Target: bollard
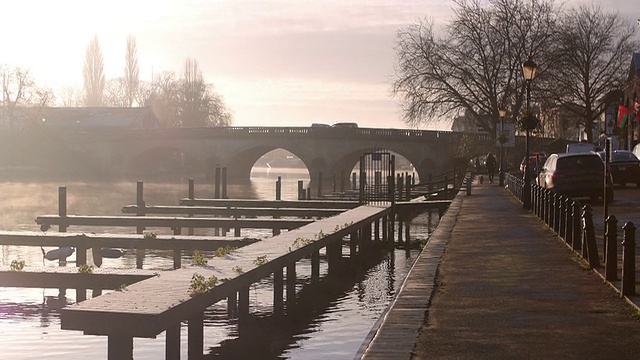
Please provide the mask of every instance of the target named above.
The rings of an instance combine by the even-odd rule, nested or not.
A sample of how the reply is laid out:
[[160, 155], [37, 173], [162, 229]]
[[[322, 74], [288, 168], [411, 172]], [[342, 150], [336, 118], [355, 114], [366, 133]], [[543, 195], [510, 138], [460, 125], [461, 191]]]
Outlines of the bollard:
[[621, 295], [636, 295], [635, 284], [635, 232], [636, 228], [633, 222], [627, 222], [623, 227], [624, 235], [622, 244], [623, 248], [623, 263], [622, 272]]
[[593, 222], [593, 215], [591, 206], [587, 204], [583, 208], [582, 215], [583, 237], [582, 255], [588, 262], [591, 270], [592, 269], [600, 266], [598, 253], [597, 246], [595, 239], [595, 232]]
[[606, 220], [605, 245], [605, 249], [606, 251], [604, 256], [605, 266], [605, 280], [612, 281], [617, 280], [617, 225], [618, 221], [614, 215], [610, 215]]
[[471, 186], [472, 182], [470, 178], [467, 178], [466, 183], [466, 194], [467, 196], [471, 195]]
[[565, 199], [565, 229], [564, 233], [565, 233], [564, 239], [566, 244], [572, 244], [573, 225], [572, 208], [572, 201], [568, 196]]
[[572, 224], [573, 228], [572, 233], [572, 248], [575, 252], [581, 250], [581, 243], [582, 245], [581, 236], [582, 236], [581, 229], [580, 219], [581, 205], [578, 201], [573, 201], [572, 206]]

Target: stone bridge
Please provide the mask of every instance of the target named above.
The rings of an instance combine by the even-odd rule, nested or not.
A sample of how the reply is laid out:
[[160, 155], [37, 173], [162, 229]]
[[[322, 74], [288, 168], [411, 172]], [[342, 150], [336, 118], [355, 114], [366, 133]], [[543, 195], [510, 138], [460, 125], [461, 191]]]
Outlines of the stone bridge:
[[452, 169], [452, 149], [460, 134], [450, 132], [401, 129], [288, 127], [222, 127], [218, 128], [179, 128], [131, 131], [85, 131], [71, 140], [65, 140], [72, 152], [91, 163], [96, 171], [136, 173], [142, 175], [156, 171], [187, 173], [210, 173], [217, 166], [226, 167], [228, 178], [235, 182], [248, 181], [252, 167], [260, 157], [275, 149], [284, 149], [298, 157], [308, 169], [312, 187], [322, 178], [322, 184], [328, 188], [334, 179], [348, 180], [362, 153], [375, 149], [385, 149], [402, 156], [410, 162], [421, 179], [426, 179], [429, 174], [438, 174]]

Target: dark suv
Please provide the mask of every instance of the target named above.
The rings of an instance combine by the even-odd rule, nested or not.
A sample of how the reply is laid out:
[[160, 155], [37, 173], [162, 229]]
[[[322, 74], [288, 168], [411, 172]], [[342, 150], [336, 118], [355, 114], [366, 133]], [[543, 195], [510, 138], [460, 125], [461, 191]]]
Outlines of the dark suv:
[[[594, 153], [560, 153], [550, 155], [544, 164], [538, 176], [538, 184], [544, 188], [552, 189], [569, 197], [588, 197], [595, 200], [604, 196], [604, 164], [598, 155]], [[609, 201], [613, 201], [613, 188], [611, 178], [608, 177], [608, 196]]]

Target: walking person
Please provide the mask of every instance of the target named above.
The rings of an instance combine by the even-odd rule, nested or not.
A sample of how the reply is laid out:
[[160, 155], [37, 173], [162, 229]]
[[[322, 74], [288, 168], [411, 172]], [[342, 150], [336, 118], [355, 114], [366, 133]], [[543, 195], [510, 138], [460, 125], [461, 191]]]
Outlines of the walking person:
[[497, 164], [497, 161], [495, 156], [490, 152], [487, 155], [486, 164], [486, 168], [488, 175], [490, 184], [491, 183], [492, 183]]

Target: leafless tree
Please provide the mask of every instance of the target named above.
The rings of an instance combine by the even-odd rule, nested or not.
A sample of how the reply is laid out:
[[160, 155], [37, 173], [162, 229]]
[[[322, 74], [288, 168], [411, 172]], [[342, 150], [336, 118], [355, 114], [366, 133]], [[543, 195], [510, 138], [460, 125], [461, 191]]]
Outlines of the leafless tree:
[[140, 90], [140, 102], [146, 106], [150, 106], [161, 124], [165, 127], [172, 127], [179, 126], [177, 111], [177, 106], [179, 86], [179, 80], [174, 72], [163, 72], [154, 76], [151, 83], [141, 83]]
[[60, 95], [60, 102], [63, 107], [79, 107], [83, 105], [82, 96], [82, 92], [79, 88], [72, 86], [67, 86], [61, 90]]
[[594, 142], [593, 126], [605, 109], [600, 102], [604, 95], [620, 86], [627, 79], [630, 63], [629, 58], [640, 45], [634, 37], [634, 24], [628, 21], [618, 13], [604, 12], [598, 5], [576, 7], [567, 11], [560, 22], [555, 41], [556, 46], [553, 76], [547, 84], [547, 92], [553, 95], [556, 103], [566, 112], [578, 120], [578, 124], [584, 127], [588, 142]]
[[86, 50], [85, 64], [83, 74], [84, 84], [85, 106], [102, 106], [103, 102], [103, 94], [105, 86], [104, 62], [97, 36], [97, 34], [89, 44]]
[[103, 105], [110, 107], [130, 107], [128, 88], [126, 84], [126, 77], [120, 77], [118, 78], [107, 80], [104, 92], [104, 96]]
[[126, 59], [125, 67], [124, 86], [126, 90], [126, 96], [127, 102], [126, 106], [131, 107], [135, 100], [139, 85], [139, 72], [136, 41], [134, 36], [129, 36], [127, 39]]
[[181, 126], [225, 126], [230, 124], [232, 119], [230, 114], [226, 108], [222, 99], [219, 95], [213, 92], [211, 85], [205, 83], [202, 73], [196, 60], [192, 59], [187, 59], [184, 66], [183, 77], [181, 80], [178, 102], [178, 113]]
[[412, 126], [464, 112], [474, 116], [478, 128], [491, 133], [494, 125], [499, 119], [498, 107], [501, 103], [508, 104], [511, 116], [517, 117], [523, 105], [525, 91], [521, 65], [531, 53], [541, 64], [548, 58], [546, 45], [553, 34], [557, 11], [553, 1], [543, 0], [455, 0], [454, 18], [444, 30], [444, 35], [439, 37], [431, 22], [423, 20], [398, 32], [396, 50], [397, 59], [396, 76], [392, 89], [394, 95], [402, 100], [405, 123]]
[[[35, 108], [39, 110], [43, 107], [47, 106], [54, 100], [53, 93], [47, 88], [37, 86], [30, 74], [28, 70], [24, 70], [18, 67], [12, 68], [5, 66], [0, 66], [0, 77], [2, 81], [2, 117], [8, 121], [9, 127], [13, 128], [17, 119], [30, 120], [18, 115], [17, 113], [20, 108]], [[23, 123], [21, 126], [28, 125]]]

